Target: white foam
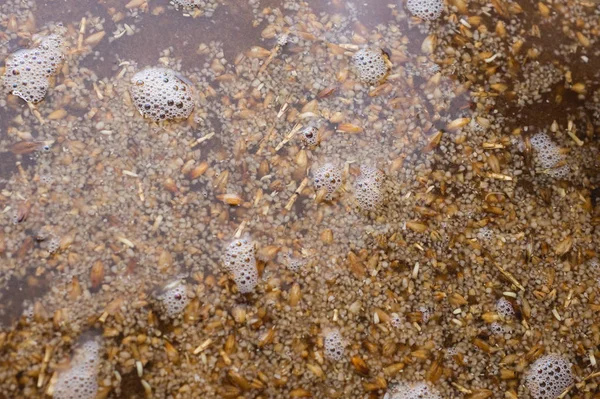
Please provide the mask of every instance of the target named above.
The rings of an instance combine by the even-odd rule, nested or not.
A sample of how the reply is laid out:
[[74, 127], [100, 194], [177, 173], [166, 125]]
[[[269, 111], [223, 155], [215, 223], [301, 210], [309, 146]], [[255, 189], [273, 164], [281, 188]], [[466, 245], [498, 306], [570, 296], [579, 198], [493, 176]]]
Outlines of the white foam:
[[392, 313], [391, 316], [390, 320], [390, 324], [395, 328], [400, 328], [402, 325], [402, 318], [396, 313]]
[[418, 383], [400, 383], [390, 388], [385, 394], [384, 399], [442, 399], [442, 397], [438, 390], [433, 387], [432, 385], [425, 382], [420, 382]]
[[490, 241], [493, 237], [493, 231], [486, 226], [481, 228], [477, 231], [477, 236], [479, 240], [486, 241]]
[[253, 292], [258, 282], [258, 272], [256, 262], [255, 246], [251, 239], [247, 236], [233, 240], [226, 248], [223, 261], [225, 269], [231, 274], [238, 288], [241, 293]]
[[388, 70], [388, 67], [385, 61], [383, 52], [379, 49], [375, 50], [367, 49], [363, 49], [356, 52], [353, 57], [354, 65], [358, 72], [360, 80], [361, 80], [370, 84], [375, 84], [383, 80], [387, 74]]
[[162, 120], [183, 119], [188, 118], [194, 108], [193, 93], [192, 86], [188, 80], [173, 70], [162, 68], [148, 68], [135, 74], [131, 80], [130, 93], [134, 103], [141, 115], [157, 122]]
[[76, 349], [69, 369], [61, 372], [58, 377], [54, 390], [53, 398], [57, 399], [95, 399], [98, 390], [97, 375], [100, 362], [100, 346], [95, 340], [89, 340]]
[[560, 151], [560, 147], [554, 143], [550, 137], [545, 133], [538, 133], [530, 138], [530, 142], [536, 153], [536, 159], [539, 166], [547, 171], [548, 175], [560, 179], [564, 179], [568, 177], [570, 173], [570, 167], [566, 164], [562, 165], [558, 165], [565, 160], [565, 156]]
[[187, 286], [180, 280], [173, 282], [164, 287], [163, 291], [159, 297], [162, 304], [168, 317], [174, 318], [180, 315], [185, 309], [189, 301], [189, 297], [187, 294]]
[[564, 357], [555, 354], [551, 354], [542, 357], [535, 361], [531, 366], [525, 378], [525, 384], [529, 390], [533, 398], [538, 399], [555, 399], [559, 397], [565, 389], [574, 383], [574, 379], [571, 367], [571, 363]]
[[506, 299], [503, 297], [496, 302], [496, 310], [498, 314], [502, 317], [506, 319], [514, 318], [516, 314], [512, 304]]
[[317, 145], [318, 143], [318, 130], [316, 127], [312, 126], [306, 126], [300, 130], [299, 135], [301, 140], [306, 147], [312, 147]]
[[342, 184], [342, 174], [340, 170], [336, 166], [331, 163], [326, 163], [314, 173], [314, 182], [317, 192], [324, 187], [327, 193], [325, 199], [329, 201], [332, 200], [335, 194]]
[[362, 165], [360, 169], [361, 174], [356, 180], [354, 185], [355, 195], [360, 208], [364, 210], [375, 210], [381, 205], [382, 199], [381, 189], [383, 184], [384, 176], [383, 172], [373, 167]]
[[324, 335], [324, 350], [325, 356], [329, 359], [333, 361], [338, 361], [342, 359], [344, 355], [344, 342], [341, 333], [336, 329], [331, 329], [333, 330], [326, 331]]
[[42, 38], [39, 46], [31, 49], [23, 49], [16, 52], [9, 56], [6, 60], [6, 69], [4, 82], [10, 92], [28, 102], [35, 103], [42, 101], [46, 94], [49, 87], [49, 78], [56, 73], [64, 58], [62, 40], [60, 36], [56, 35], [51, 35]]
[[407, 0], [407, 8], [413, 15], [425, 20], [434, 20], [440, 17], [443, 10], [443, 0]]

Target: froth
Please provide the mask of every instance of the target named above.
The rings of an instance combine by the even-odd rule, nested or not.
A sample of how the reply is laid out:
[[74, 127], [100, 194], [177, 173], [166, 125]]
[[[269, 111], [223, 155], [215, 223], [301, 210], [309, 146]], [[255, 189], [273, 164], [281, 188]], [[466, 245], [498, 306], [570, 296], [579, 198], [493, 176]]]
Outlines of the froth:
[[563, 179], [569, 176], [570, 169], [568, 165], [563, 163], [565, 157], [560, 151], [560, 147], [556, 145], [546, 133], [538, 133], [531, 137], [530, 142], [536, 153], [537, 158], [537, 162], [541, 168], [546, 169], [548, 174], [549, 175], [555, 178]]
[[4, 81], [10, 92], [28, 102], [35, 103], [42, 101], [46, 94], [49, 87], [49, 78], [56, 73], [64, 57], [62, 47], [62, 39], [57, 35], [50, 35], [42, 39], [38, 47], [30, 49], [19, 50], [11, 55], [6, 59], [6, 69]]
[[361, 174], [356, 180], [354, 186], [356, 199], [360, 208], [364, 210], [374, 210], [378, 208], [382, 201], [382, 196], [381, 189], [384, 177], [383, 172], [373, 167], [363, 165], [360, 169]]
[[171, 318], [176, 317], [183, 312], [189, 302], [186, 285], [182, 281], [177, 281], [167, 285], [163, 290], [163, 291], [159, 298], [165, 310], [166, 315]]
[[238, 288], [241, 293], [248, 293], [254, 290], [258, 282], [258, 272], [256, 264], [255, 246], [249, 237], [235, 239], [227, 246], [223, 260], [225, 268], [232, 276]]
[[407, 8], [413, 15], [425, 20], [433, 20], [439, 18], [443, 10], [443, 0], [407, 0]]
[[334, 329], [325, 332], [324, 337], [324, 350], [325, 356], [329, 359], [334, 361], [338, 361], [342, 359], [344, 354], [344, 344], [342, 336], [338, 329]]
[[194, 102], [192, 98], [192, 87], [183, 76], [172, 70], [163, 68], [148, 68], [135, 74], [131, 80], [131, 84], [130, 91], [133, 101], [141, 115], [156, 122], [163, 120], [182, 119], [188, 118], [194, 107]]
[[552, 354], [541, 357], [535, 361], [531, 366], [526, 376], [525, 384], [534, 398], [539, 399], [557, 399], [563, 392], [567, 388], [574, 382], [574, 379], [570, 362], [561, 356]]
[[375, 50], [367, 49], [362, 49], [355, 53], [353, 57], [353, 61], [361, 80], [370, 84], [375, 84], [383, 80], [387, 74], [388, 69], [383, 52], [379, 49]]
[[331, 163], [327, 163], [317, 170], [314, 174], [314, 183], [317, 191], [324, 189], [326, 190], [326, 194], [325, 199], [329, 201], [332, 200], [335, 194], [342, 184], [342, 174], [340, 170], [336, 166]]
[[100, 346], [95, 340], [89, 340], [82, 344], [75, 352], [69, 369], [64, 371], [59, 374], [54, 390], [53, 398], [57, 399], [95, 399], [98, 390], [97, 373], [100, 361]]
[[438, 390], [428, 383], [422, 382], [417, 383], [401, 383], [393, 387], [385, 394], [384, 399], [441, 399], [442, 397]]

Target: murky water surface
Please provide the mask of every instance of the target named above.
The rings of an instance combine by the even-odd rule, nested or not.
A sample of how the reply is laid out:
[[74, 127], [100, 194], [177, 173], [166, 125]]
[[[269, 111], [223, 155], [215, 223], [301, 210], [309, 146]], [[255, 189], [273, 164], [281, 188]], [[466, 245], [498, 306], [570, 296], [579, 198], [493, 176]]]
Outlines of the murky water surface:
[[58, 1], [6, 0], [0, 4], [0, 52], [3, 89], [0, 99], [0, 398], [492, 398], [599, 398], [600, 230], [600, 5], [592, 0], [517, 1], [501, 0], [318, 1], [140, 0]]

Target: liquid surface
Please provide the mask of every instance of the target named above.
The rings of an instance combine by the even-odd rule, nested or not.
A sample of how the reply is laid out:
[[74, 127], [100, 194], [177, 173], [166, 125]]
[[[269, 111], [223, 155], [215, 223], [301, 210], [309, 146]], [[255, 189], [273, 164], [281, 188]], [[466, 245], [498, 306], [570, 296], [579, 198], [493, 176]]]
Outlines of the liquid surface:
[[[66, 398], [78, 381], [87, 391], [71, 397], [122, 398], [403, 398], [418, 391], [435, 398], [556, 398], [559, 390], [568, 398], [598, 398], [600, 282], [600, 43], [600, 5], [593, 1], [446, 1], [440, 16], [423, 7], [420, 20], [408, 10], [429, 2], [373, 1], [265, 1], [201, 0], [188, 9], [164, 0], [38, 1], [4, 0], [0, 6], [0, 74], [11, 82], [27, 75], [25, 66], [5, 67], [19, 49], [40, 49], [43, 38], [53, 33], [62, 39], [64, 59], [50, 78], [44, 100], [27, 104], [7, 83], [0, 96], [0, 398]], [[553, 381], [552, 367], [560, 367], [560, 380]], [[529, 370], [548, 370], [531, 378]]]

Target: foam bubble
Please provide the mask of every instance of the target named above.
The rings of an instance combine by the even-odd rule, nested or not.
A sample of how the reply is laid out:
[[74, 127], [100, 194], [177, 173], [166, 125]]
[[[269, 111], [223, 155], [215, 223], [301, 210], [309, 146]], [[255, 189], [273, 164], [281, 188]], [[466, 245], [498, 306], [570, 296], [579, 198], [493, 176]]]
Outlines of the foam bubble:
[[23, 49], [16, 52], [9, 56], [6, 60], [6, 69], [4, 82], [10, 92], [28, 102], [35, 103], [42, 101], [46, 94], [49, 87], [49, 78], [56, 73], [64, 58], [62, 40], [59, 35], [51, 35], [42, 38], [38, 47], [30, 49]]
[[425, 382], [409, 383], [403, 382], [405, 383], [400, 383], [390, 388], [384, 396], [384, 399], [442, 399], [442, 397], [438, 390], [434, 388], [431, 384]]
[[201, 1], [199, 0], [170, 0], [177, 6], [188, 8], [197, 7], [201, 5]]
[[344, 344], [342, 336], [338, 329], [331, 329], [333, 330], [326, 331], [324, 335], [324, 350], [325, 356], [329, 359], [333, 361], [338, 361], [342, 359], [344, 355]]
[[303, 128], [302, 128], [299, 133], [301, 141], [302, 141], [305, 146], [310, 147], [316, 146], [318, 143], [318, 130], [316, 127], [312, 126], [307, 126]]
[[432, 315], [432, 309], [429, 309], [431, 308], [424, 306], [422, 306], [418, 308], [418, 311], [421, 312], [422, 316], [422, 320], [423, 324], [427, 323], [430, 319]]
[[525, 383], [531, 394], [536, 399], [555, 399], [559, 397], [565, 389], [574, 383], [574, 379], [571, 367], [571, 363], [564, 357], [555, 354], [551, 354], [542, 357], [535, 361], [531, 366], [525, 378]]
[[477, 233], [477, 237], [479, 240], [486, 241], [490, 241], [493, 237], [493, 231], [486, 226], [481, 228], [480, 228]]
[[395, 328], [400, 328], [402, 325], [402, 318], [396, 313], [392, 313], [391, 316], [390, 320], [390, 324]]
[[301, 270], [305, 265], [306, 262], [300, 257], [296, 256], [290, 251], [289, 253], [282, 255], [284, 260], [284, 262], [289, 270], [293, 272], [297, 272]]
[[240, 293], [248, 293], [254, 290], [258, 282], [258, 272], [256, 264], [255, 246], [249, 237], [245, 237], [233, 240], [226, 248], [223, 261], [225, 269], [232, 275]]
[[332, 200], [335, 194], [342, 184], [342, 174], [340, 170], [336, 166], [331, 163], [326, 163], [314, 173], [314, 183], [317, 191], [325, 187], [327, 193], [324, 199], [329, 201]]
[[503, 297], [496, 302], [496, 309], [498, 314], [502, 317], [506, 319], [514, 318], [516, 314], [512, 304], [508, 300]]
[[382, 187], [384, 176], [383, 172], [373, 167], [362, 165], [360, 168], [361, 175], [356, 179], [354, 186], [356, 198], [360, 208], [364, 210], [374, 210], [378, 208], [382, 201], [381, 187]]
[[387, 74], [388, 68], [383, 52], [379, 49], [375, 50], [367, 49], [363, 49], [356, 52], [353, 57], [354, 66], [357, 70], [361, 80], [370, 84], [375, 84], [383, 80]]
[[164, 307], [167, 316], [171, 318], [175, 318], [183, 312], [189, 302], [189, 298], [187, 294], [187, 286], [180, 280], [173, 282], [164, 287], [163, 291], [158, 298]]
[[53, 398], [57, 399], [95, 399], [98, 390], [97, 375], [100, 362], [100, 346], [95, 340], [89, 340], [84, 343], [76, 350], [71, 362], [71, 367], [59, 374], [54, 390]]
[[407, 0], [407, 8], [413, 15], [425, 20], [433, 20], [439, 18], [443, 10], [443, 0]]
[[564, 179], [568, 177], [570, 173], [570, 169], [567, 164], [559, 165], [564, 161], [565, 157], [560, 151], [560, 147], [554, 143], [550, 137], [545, 133], [538, 133], [530, 138], [530, 142], [537, 155], [536, 159], [541, 168], [546, 169], [548, 174], [552, 177], [559, 179]]
[[192, 98], [192, 86], [187, 79], [176, 72], [172, 70], [163, 68], [148, 68], [135, 74], [131, 80], [130, 93], [133, 101], [141, 115], [156, 122], [163, 120], [182, 119], [188, 118], [194, 107], [194, 102]]
[[491, 333], [495, 335], [504, 335], [512, 333], [513, 331], [512, 327], [510, 325], [504, 324], [500, 322], [494, 322], [490, 324], [489, 328]]

